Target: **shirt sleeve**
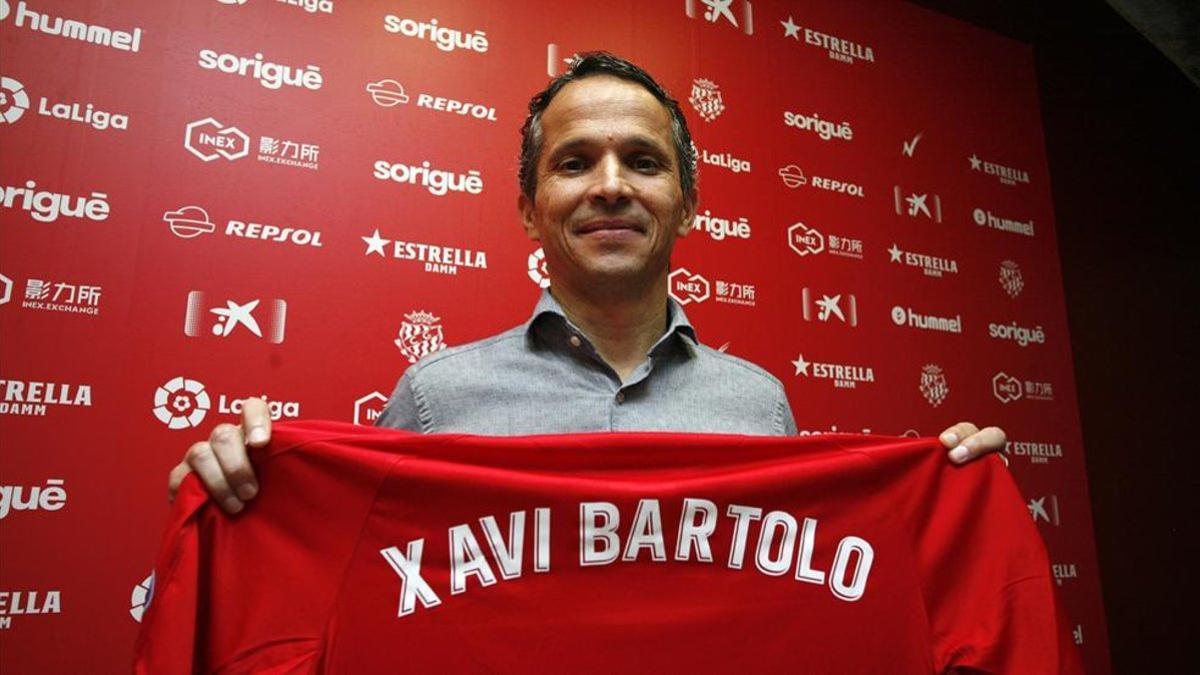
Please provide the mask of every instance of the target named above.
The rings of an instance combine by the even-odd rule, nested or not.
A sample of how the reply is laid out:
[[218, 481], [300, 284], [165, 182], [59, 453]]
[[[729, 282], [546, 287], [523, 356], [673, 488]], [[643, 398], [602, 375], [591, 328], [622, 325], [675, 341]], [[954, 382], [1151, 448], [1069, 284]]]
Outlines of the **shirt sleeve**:
[[782, 436], [795, 436], [797, 433], [797, 426], [784, 388], [780, 385], [777, 395], [778, 397], [778, 414], [781, 419], [778, 434]]
[[425, 433], [425, 426], [422, 422], [418, 401], [413, 388], [413, 368], [409, 368], [399, 380], [382, 413], [376, 421], [376, 427], [405, 430], [420, 433]]
[[918, 569], [930, 625], [934, 663], [938, 672], [1038, 673], [1082, 673], [1081, 662], [1057, 598], [1049, 560], [1042, 539], [1009, 472], [997, 457], [986, 457], [961, 467], [949, 463], [942, 452], [925, 451], [919, 459], [925, 480], [907, 482], [905, 496], [898, 500], [912, 525]]

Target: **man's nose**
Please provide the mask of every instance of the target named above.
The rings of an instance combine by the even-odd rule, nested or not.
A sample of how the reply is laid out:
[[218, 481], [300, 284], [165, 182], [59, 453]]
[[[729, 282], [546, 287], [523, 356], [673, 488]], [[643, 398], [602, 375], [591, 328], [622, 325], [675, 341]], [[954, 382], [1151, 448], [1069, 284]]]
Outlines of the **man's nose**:
[[627, 179], [626, 169], [619, 158], [610, 155], [604, 157], [594, 168], [594, 181], [591, 187], [590, 195], [593, 200], [611, 203], [617, 203], [629, 198], [632, 189]]

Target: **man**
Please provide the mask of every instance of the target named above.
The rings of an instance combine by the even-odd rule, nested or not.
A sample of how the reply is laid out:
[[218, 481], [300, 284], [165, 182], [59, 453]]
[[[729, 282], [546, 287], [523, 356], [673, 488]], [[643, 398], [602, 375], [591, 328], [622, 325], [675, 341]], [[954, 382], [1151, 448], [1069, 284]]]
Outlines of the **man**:
[[[544, 293], [529, 322], [497, 336], [429, 356], [410, 368], [400, 380], [378, 425], [428, 433], [524, 434], [611, 431], [673, 431], [783, 435], [795, 434], [794, 421], [781, 383], [760, 367], [700, 345], [681, 308], [668, 300], [667, 280], [674, 241], [689, 232], [696, 209], [695, 156], [682, 110], [649, 75], [631, 63], [605, 53], [589, 53], [532, 99], [523, 134], [518, 206], [527, 236], [542, 243], [554, 292]], [[265, 402], [250, 398], [244, 402], [241, 426], [219, 424], [206, 442], [195, 443], [169, 477], [171, 496], [188, 471], [195, 471], [224, 510], [236, 514], [258, 491], [245, 446], [260, 447], [270, 439], [270, 419]], [[941, 434], [952, 461], [961, 462], [1004, 446], [1002, 430], [959, 423]]]

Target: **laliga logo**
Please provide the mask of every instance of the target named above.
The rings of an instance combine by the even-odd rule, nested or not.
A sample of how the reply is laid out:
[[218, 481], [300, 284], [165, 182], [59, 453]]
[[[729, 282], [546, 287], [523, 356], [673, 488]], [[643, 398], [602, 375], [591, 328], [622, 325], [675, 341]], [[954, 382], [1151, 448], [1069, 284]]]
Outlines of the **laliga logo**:
[[[14, 123], [21, 118], [30, 104], [28, 96], [24, 89], [23, 84], [13, 78], [0, 76], [0, 123]], [[0, 1], [0, 15], [6, 14], [6, 6]]]
[[211, 162], [221, 157], [231, 161], [245, 157], [249, 151], [249, 137], [236, 127], [225, 127], [213, 118], [209, 117], [202, 120], [190, 123], [186, 126], [185, 148], [204, 162]]
[[155, 393], [153, 413], [158, 420], [174, 430], [196, 427], [202, 422], [211, 406], [211, 401], [202, 383], [179, 376], [172, 379], [157, 389]]
[[545, 259], [544, 248], [539, 248], [530, 254], [527, 260], [527, 269], [529, 278], [541, 288], [548, 288], [551, 283]]
[[681, 305], [686, 305], [692, 302], [700, 303], [710, 298], [710, 284], [701, 274], [693, 274], [685, 268], [679, 268], [670, 274], [668, 280], [669, 294]]
[[153, 599], [155, 575], [153, 571], [143, 581], [134, 587], [131, 593], [130, 604], [131, 604], [130, 613], [132, 617], [136, 622], [141, 623], [144, 613], [149, 606]]
[[1019, 380], [1002, 372], [998, 372], [993, 379], [993, 392], [996, 398], [1005, 404], [1022, 399], [1022, 391], [1021, 384]]

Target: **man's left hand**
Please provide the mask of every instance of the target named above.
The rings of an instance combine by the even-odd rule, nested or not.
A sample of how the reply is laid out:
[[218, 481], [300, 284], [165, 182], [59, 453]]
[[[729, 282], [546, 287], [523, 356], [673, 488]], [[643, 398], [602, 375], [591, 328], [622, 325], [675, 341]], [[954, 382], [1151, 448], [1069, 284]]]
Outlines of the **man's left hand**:
[[957, 464], [965, 463], [983, 455], [1003, 449], [1006, 443], [1006, 436], [1004, 431], [997, 427], [987, 427], [981, 430], [971, 423], [967, 422], [962, 422], [945, 430], [938, 438], [949, 451], [948, 456], [951, 461]]

